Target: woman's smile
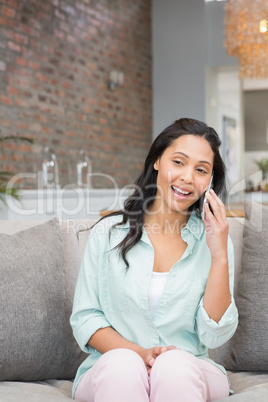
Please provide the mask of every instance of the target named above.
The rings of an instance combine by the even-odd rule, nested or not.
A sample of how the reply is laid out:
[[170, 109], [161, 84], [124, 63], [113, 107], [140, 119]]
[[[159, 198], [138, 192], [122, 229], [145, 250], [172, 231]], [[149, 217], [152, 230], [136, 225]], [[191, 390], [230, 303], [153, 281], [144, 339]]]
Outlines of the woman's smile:
[[173, 185], [172, 184], [171, 189], [175, 197], [179, 199], [186, 199], [190, 197], [192, 193], [192, 192], [187, 190], [184, 188], [177, 186]]

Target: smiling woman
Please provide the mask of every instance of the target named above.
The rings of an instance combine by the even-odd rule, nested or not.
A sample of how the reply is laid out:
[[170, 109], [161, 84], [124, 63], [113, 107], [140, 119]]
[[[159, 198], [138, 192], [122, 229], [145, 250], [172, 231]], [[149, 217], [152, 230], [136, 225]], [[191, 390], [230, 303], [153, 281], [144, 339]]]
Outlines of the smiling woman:
[[[224, 205], [218, 196], [225, 188], [225, 168], [219, 152], [220, 140], [214, 129], [199, 121], [185, 118], [176, 121], [162, 132], [155, 140], [150, 149], [142, 172], [135, 184], [133, 194], [126, 199], [123, 210], [106, 215], [92, 228], [81, 267], [75, 294], [71, 324], [78, 343], [83, 350], [90, 354], [79, 368], [74, 384], [74, 397], [83, 402], [121, 401], [141, 402], [178, 401], [178, 394], [184, 402], [212, 401], [229, 395], [229, 387], [225, 369], [208, 358], [208, 348], [216, 348], [229, 340], [237, 328], [238, 316], [233, 296], [234, 268], [233, 246], [228, 234], [228, 227]], [[205, 203], [205, 218], [201, 214], [202, 199], [205, 194], [210, 207]], [[213, 173], [213, 190], [207, 191]]]
[[[157, 160], [154, 165], [154, 169], [158, 171], [157, 180], [157, 188], [156, 199], [151, 209], [148, 214], [154, 213], [155, 209], [160, 210], [161, 205], [161, 210], [162, 218], [166, 219], [165, 215], [169, 215], [169, 219], [178, 219], [177, 213], [187, 211], [190, 206], [199, 200], [201, 196], [208, 187], [212, 171], [214, 156], [213, 152], [208, 141], [201, 136], [185, 134], [176, 139]], [[199, 159], [202, 154], [202, 160]]]

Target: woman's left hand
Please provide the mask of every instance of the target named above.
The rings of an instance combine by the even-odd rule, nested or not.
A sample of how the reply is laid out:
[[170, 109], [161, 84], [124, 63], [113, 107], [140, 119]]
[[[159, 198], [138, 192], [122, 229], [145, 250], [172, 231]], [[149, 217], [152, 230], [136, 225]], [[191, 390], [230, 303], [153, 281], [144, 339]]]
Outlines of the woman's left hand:
[[[223, 203], [213, 190], [210, 190], [206, 195], [208, 203], [205, 203], [205, 218], [204, 222], [206, 230], [206, 238], [208, 246], [210, 250], [212, 259], [217, 258], [227, 258], [227, 252], [228, 230], [229, 226], [227, 221], [225, 207]], [[209, 203], [212, 209], [213, 213], [211, 211], [208, 204]]]

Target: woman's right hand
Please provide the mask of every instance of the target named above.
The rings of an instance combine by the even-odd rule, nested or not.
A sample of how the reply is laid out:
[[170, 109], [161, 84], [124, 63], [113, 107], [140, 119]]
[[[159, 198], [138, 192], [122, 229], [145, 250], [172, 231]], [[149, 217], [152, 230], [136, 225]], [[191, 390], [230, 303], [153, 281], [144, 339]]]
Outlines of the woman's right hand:
[[154, 363], [156, 358], [161, 354], [169, 350], [180, 349], [172, 345], [170, 346], [164, 347], [160, 346], [156, 346], [149, 349], [143, 349], [140, 355], [144, 361], [145, 364], [148, 372], [148, 375], [150, 375], [151, 369]]

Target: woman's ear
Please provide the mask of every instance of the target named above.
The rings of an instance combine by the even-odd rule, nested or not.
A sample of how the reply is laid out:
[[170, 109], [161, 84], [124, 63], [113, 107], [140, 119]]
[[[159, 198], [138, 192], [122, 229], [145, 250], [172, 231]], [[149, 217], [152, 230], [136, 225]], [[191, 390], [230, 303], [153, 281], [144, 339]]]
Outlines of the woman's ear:
[[154, 169], [158, 171], [159, 169], [159, 158], [154, 164]]

